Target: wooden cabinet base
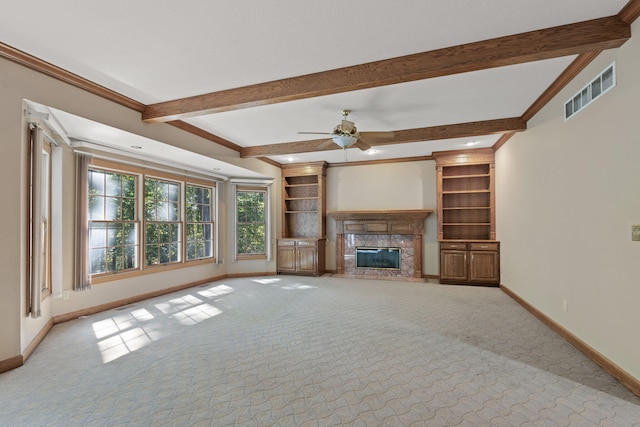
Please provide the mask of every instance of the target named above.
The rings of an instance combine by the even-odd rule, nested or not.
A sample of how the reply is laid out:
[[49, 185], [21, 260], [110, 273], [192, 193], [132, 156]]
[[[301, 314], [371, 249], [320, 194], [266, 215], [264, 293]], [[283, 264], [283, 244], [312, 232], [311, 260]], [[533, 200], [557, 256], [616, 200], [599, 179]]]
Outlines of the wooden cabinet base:
[[310, 239], [306, 238], [302, 239], [289, 238], [285, 239], [279, 239], [277, 243], [277, 270], [278, 274], [293, 274], [321, 276], [325, 271], [325, 239]]
[[493, 241], [440, 241], [440, 282], [447, 284], [488, 285], [499, 285], [500, 281], [500, 253], [499, 242]]

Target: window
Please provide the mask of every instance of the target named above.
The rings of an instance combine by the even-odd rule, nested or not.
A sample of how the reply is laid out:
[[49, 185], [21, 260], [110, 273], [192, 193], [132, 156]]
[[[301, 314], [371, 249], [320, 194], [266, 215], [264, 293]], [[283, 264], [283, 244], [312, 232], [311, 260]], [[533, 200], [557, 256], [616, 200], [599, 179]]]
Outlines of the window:
[[266, 232], [267, 228], [265, 211], [266, 197], [266, 189], [246, 189], [239, 187], [236, 192], [236, 240], [237, 254], [238, 258], [266, 257]]
[[565, 104], [565, 109], [564, 113], [565, 117], [565, 121], [587, 106], [616, 85], [615, 72], [615, 61], [599, 75], [570, 99]]
[[212, 189], [195, 185], [187, 184], [185, 201], [186, 209], [186, 242], [187, 246], [186, 255], [187, 260], [192, 260], [205, 258], [209, 258], [213, 256], [213, 239], [212, 198]]
[[90, 170], [88, 175], [89, 195], [89, 216], [90, 274], [111, 273], [138, 268], [139, 238], [136, 210], [136, 188], [137, 176], [97, 170]]
[[158, 172], [159, 176], [146, 175], [144, 170], [131, 166], [126, 167], [112, 162], [95, 159], [86, 179], [89, 191], [88, 204], [90, 274], [92, 279], [111, 280], [114, 273], [142, 274], [146, 270], [169, 264], [174, 268], [188, 263], [211, 262], [214, 258], [215, 187], [212, 183], [195, 179], [188, 181], [184, 178], [176, 175]]
[[147, 266], [181, 261], [181, 229], [180, 206], [180, 184], [152, 178], [145, 178], [145, 232], [146, 238], [145, 257]]

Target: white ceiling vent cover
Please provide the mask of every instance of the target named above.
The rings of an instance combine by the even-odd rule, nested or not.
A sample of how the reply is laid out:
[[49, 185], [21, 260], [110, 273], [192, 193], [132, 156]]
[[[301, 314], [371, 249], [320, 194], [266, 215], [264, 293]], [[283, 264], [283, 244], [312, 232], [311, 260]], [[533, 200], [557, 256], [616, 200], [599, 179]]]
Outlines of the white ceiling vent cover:
[[599, 97], [611, 89], [616, 86], [615, 61], [587, 85], [583, 88], [565, 103], [564, 113], [565, 121], [587, 106]]

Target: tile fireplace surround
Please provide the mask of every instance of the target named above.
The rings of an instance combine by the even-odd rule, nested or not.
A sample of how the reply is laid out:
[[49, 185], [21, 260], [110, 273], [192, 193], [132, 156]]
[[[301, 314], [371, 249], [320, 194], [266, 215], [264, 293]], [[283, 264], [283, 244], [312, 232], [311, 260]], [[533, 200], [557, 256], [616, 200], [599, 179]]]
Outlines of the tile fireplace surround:
[[[336, 221], [336, 276], [351, 277], [410, 280], [423, 280], [422, 273], [422, 259], [424, 224], [426, 218], [433, 210], [387, 210], [383, 211], [338, 211], [330, 212], [326, 215]], [[356, 247], [399, 248], [401, 251], [400, 270], [365, 268], [356, 268]]]

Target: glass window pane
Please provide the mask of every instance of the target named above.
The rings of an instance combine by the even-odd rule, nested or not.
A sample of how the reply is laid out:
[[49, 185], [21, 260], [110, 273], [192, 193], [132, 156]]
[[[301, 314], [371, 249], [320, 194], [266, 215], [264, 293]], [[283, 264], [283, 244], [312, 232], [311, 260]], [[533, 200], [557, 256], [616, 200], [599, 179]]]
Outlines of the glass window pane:
[[155, 199], [159, 201], [167, 201], [168, 199], [169, 192], [168, 185], [166, 182], [158, 181], [157, 184], [155, 195]]
[[124, 263], [124, 269], [138, 268], [137, 253], [138, 246], [125, 246]]
[[104, 220], [104, 197], [98, 196], [90, 195], [88, 200], [89, 214], [89, 219], [94, 220]]
[[105, 220], [121, 220], [121, 213], [120, 198], [110, 197], [106, 197], [105, 200]]
[[179, 194], [180, 186], [177, 184], [168, 184], [168, 200], [174, 202], [178, 202], [179, 200]]
[[92, 248], [105, 247], [107, 243], [107, 229], [106, 224], [102, 223], [92, 223], [90, 227], [89, 232], [90, 247]]
[[107, 271], [112, 272], [118, 271], [122, 270], [123, 266], [123, 247], [114, 247], [107, 250]]
[[179, 243], [174, 243], [170, 245], [171, 255], [171, 260], [172, 262], [176, 262], [180, 261], [180, 247]]
[[90, 170], [88, 178], [89, 182], [89, 195], [104, 195], [104, 173], [100, 172], [101, 171]]
[[146, 247], [146, 265], [155, 265], [159, 263], [158, 246], [159, 245], [149, 245], [149, 243]]
[[605, 71], [602, 75], [602, 90], [604, 91], [608, 89], [613, 86], [614, 75], [613, 74], [613, 67], [611, 67]]
[[592, 99], [598, 97], [601, 93], [601, 83], [600, 78], [596, 78], [591, 84]]
[[120, 174], [109, 173], [105, 175], [106, 187], [105, 194], [109, 196], [116, 196], [120, 197], [122, 195], [121, 188], [121, 183]]
[[93, 274], [105, 272], [106, 268], [106, 251], [103, 247], [99, 249], [91, 249], [89, 254], [90, 258], [90, 273]]
[[136, 219], [135, 210], [136, 205], [135, 203], [135, 199], [124, 198], [122, 201], [122, 220], [126, 220], [131, 221]]
[[125, 223], [124, 226], [124, 233], [125, 243], [129, 245], [137, 244], [138, 242], [137, 223]]
[[585, 105], [590, 102], [589, 94], [589, 90], [588, 87], [587, 87], [582, 90], [581, 95], [583, 105]]
[[571, 102], [567, 102], [565, 105], [565, 117], [567, 117], [567, 118], [571, 116], [573, 112], [572, 109], [573, 103]]
[[108, 227], [107, 234], [107, 246], [113, 247], [118, 245], [118, 236], [119, 234], [121, 239], [121, 236], [122, 231], [121, 227], [117, 227], [114, 223]]
[[179, 207], [178, 203], [175, 203], [171, 202], [167, 204], [168, 212], [168, 220], [171, 221], [178, 221], [179, 219]]
[[146, 241], [147, 245], [154, 243], [157, 243], [159, 240], [159, 225], [154, 223], [147, 223], [146, 226]]
[[122, 175], [122, 196], [128, 198], [134, 198], [136, 192], [135, 177], [130, 175]]

